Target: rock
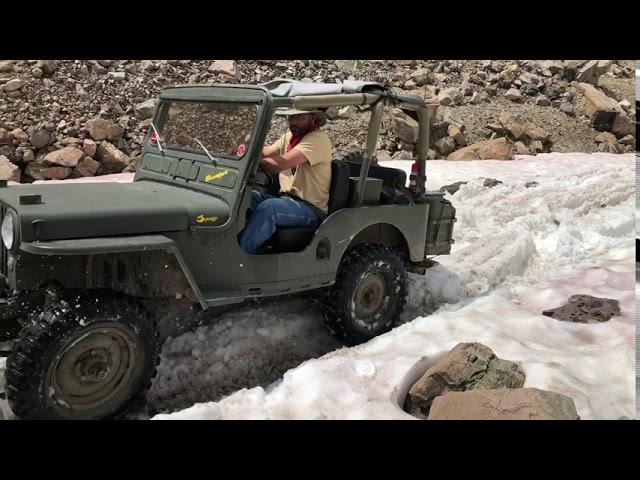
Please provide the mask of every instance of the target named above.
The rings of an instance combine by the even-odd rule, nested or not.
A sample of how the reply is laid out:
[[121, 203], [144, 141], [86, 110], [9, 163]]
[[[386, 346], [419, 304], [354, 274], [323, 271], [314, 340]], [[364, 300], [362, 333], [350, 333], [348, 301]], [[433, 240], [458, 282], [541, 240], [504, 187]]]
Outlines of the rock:
[[415, 144], [418, 138], [419, 128], [418, 122], [400, 110], [398, 109], [394, 109], [394, 118], [393, 129], [396, 137], [408, 143]]
[[535, 127], [531, 132], [530, 136], [534, 140], [538, 140], [542, 142], [543, 143], [549, 142], [550, 140], [551, 134], [542, 128], [540, 127]]
[[337, 107], [329, 107], [325, 112], [326, 117], [331, 120], [337, 119], [339, 115], [339, 113]]
[[517, 102], [524, 100], [520, 91], [514, 88], [511, 88], [506, 92], [504, 96], [508, 99], [512, 101]]
[[504, 126], [500, 123], [494, 123], [490, 124], [487, 124], [486, 127], [489, 131], [494, 132], [499, 136], [504, 136], [508, 133], [507, 132]]
[[559, 108], [561, 111], [570, 116], [574, 116], [575, 114], [574, 106], [570, 103], [565, 101], [560, 103]]
[[448, 393], [435, 399], [429, 413], [428, 420], [580, 420], [574, 402], [569, 396], [533, 388], [520, 388], [518, 389], [503, 389], [477, 390]]
[[474, 92], [471, 97], [470, 102], [473, 104], [479, 104], [487, 100], [489, 95], [484, 92]]
[[20, 90], [25, 84], [23, 80], [16, 78], [14, 78], [5, 83], [2, 87], [4, 91], [9, 92]]
[[338, 112], [338, 118], [347, 119], [351, 118], [352, 117], [357, 113], [357, 108], [354, 106], [350, 105], [339, 109]]
[[470, 160], [513, 160], [513, 153], [511, 145], [508, 143], [506, 138], [502, 137], [495, 139], [479, 142], [456, 151], [449, 155], [446, 159], [451, 161]]
[[14, 61], [0, 61], [0, 73], [9, 73], [14, 71]]
[[108, 140], [116, 140], [122, 135], [124, 130], [123, 127], [117, 124], [98, 117], [97, 117], [87, 121], [86, 126], [93, 140], [99, 141], [107, 139]]
[[444, 122], [447, 126], [452, 126], [457, 127], [464, 134], [466, 127], [461, 116], [450, 109], [448, 109], [444, 114], [443, 118]]
[[401, 150], [397, 152], [392, 156], [393, 161], [394, 160], [413, 160], [413, 157], [414, 158], [412, 153], [405, 150]]
[[529, 83], [522, 85], [521, 92], [527, 95], [532, 96], [537, 95], [539, 92], [538, 88], [534, 85], [530, 83]]
[[615, 119], [612, 126], [611, 131], [616, 137], [620, 138], [624, 137], [628, 135], [635, 136], [636, 131], [634, 123], [629, 116], [621, 112]]
[[392, 159], [391, 155], [385, 150], [378, 150], [375, 154], [376, 160], [377, 158], [378, 163], [381, 162], [391, 161]]
[[618, 104], [625, 110], [626, 110], [630, 109], [632, 105], [631, 104], [627, 99], [618, 102]]
[[468, 183], [469, 182], [464, 181], [460, 181], [449, 185], [442, 186], [439, 190], [441, 192], [447, 192], [452, 195], [456, 193], [462, 185], [464, 185]]
[[23, 142], [27, 142], [29, 138], [28, 134], [18, 127], [10, 132], [13, 138], [17, 141], [21, 143]]
[[448, 126], [447, 132], [448, 136], [453, 139], [458, 146], [463, 147], [467, 145], [466, 140], [464, 134], [460, 130], [460, 129], [452, 124]]
[[575, 106], [576, 111], [580, 114], [586, 115], [589, 119], [591, 124], [596, 130], [603, 131], [611, 131], [617, 116], [623, 112], [621, 108], [616, 101], [595, 88], [594, 86], [587, 83], [578, 83], [576, 87]]
[[65, 167], [75, 167], [85, 154], [82, 150], [74, 147], [65, 147], [65, 148], [51, 152], [44, 157], [44, 160], [47, 162]]
[[579, 82], [584, 82], [589, 83], [595, 85], [597, 84], [600, 76], [597, 69], [598, 61], [596, 60], [591, 60], [584, 64], [579, 70], [576, 75], [575, 80]]
[[23, 151], [23, 162], [27, 163], [30, 162], [35, 161], [35, 155], [34, 151], [30, 148], [25, 148]]
[[156, 104], [156, 100], [150, 99], [136, 105], [135, 104], [134, 110], [135, 116], [140, 120], [144, 120], [150, 118], [152, 118], [155, 112]]
[[60, 143], [64, 146], [80, 146], [83, 142], [82, 140], [77, 138], [72, 137], [68, 137], [63, 139]]
[[51, 137], [49, 133], [45, 130], [38, 130], [29, 136], [29, 140], [31, 144], [34, 148], [39, 149], [44, 147], [50, 143]]
[[536, 105], [546, 107], [546, 106], [550, 106], [550, 101], [547, 97], [543, 95], [539, 95], [536, 99], [535, 101]]
[[108, 72], [108, 76], [118, 81], [125, 81], [126, 79], [126, 72], [122, 71], [118, 72]]
[[447, 106], [453, 103], [452, 93], [451, 93], [450, 89], [446, 89], [439, 92], [437, 99], [438, 98], [439, 105]]
[[221, 74], [238, 79], [240, 78], [240, 74], [239, 70], [235, 61], [231, 60], [216, 60], [207, 70], [215, 74]]
[[46, 180], [61, 180], [65, 179], [71, 175], [72, 169], [68, 167], [44, 167], [41, 171], [42, 177]]
[[112, 66], [115, 61], [113, 60], [97, 60], [97, 63], [106, 68], [108, 68], [111, 66]]
[[83, 142], [83, 149], [85, 153], [88, 157], [94, 157], [96, 153], [97, 147], [97, 145], [93, 140], [89, 139], [85, 139]]
[[86, 157], [80, 161], [74, 170], [79, 176], [84, 177], [91, 177], [95, 175], [99, 168], [100, 164], [96, 161], [89, 157]]
[[528, 149], [523, 142], [519, 141], [514, 144], [514, 148], [515, 148], [517, 154], [522, 155], [530, 155], [530, 153]]
[[21, 172], [19, 167], [11, 162], [10, 159], [3, 155], [0, 155], [0, 180], [4, 180], [16, 182], [20, 182], [21, 178]]
[[481, 343], [459, 343], [426, 372], [411, 388], [407, 397], [406, 406], [409, 412], [417, 416], [422, 415], [426, 416], [433, 401], [436, 397], [451, 392], [457, 392], [469, 390], [483, 390], [499, 388], [521, 388], [525, 379], [525, 374], [516, 363], [498, 358], [491, 349]]
[[561, 307], [556, 308], [543, 311], [542, 314], [558, 320], [579, 323], [598, 323], [607, 321], [614, 316], [619, 316], [621, 313], [618, 301], [613, 299], [601, 298], [578, 294], [570, 297], [568, 303]]
[[34, 179], [35, 180], [43, 180], [45, 179], [41, 171], [46, 167], [44, 165], [38, 162], [34, 161], [27, 164], [25, 168], [25, 174]]
[[46, 61], [42, 61], [41, 66], [42, 71], [45, 75], [50, 76], [57, 70], [58, 66], [58, 61], [54, 60], [44, 60]]
[[635, 139], [633, 135], [627, 135], [622, 138], [619, 141], [620, 144], [627, 145], [635, 146]]
[[416, 89], [417, 85], [413, 80], [409, 80], [405, 82], [404, 81], [403, 88], [406, 90]]
[[531, 188], [539, 186], [539, 183], [535, 181], [531, 181], [524, 184], [525, 188]]
[[152, 62], [148, 60], [143, 60], [140, 62], [140, 66], [141, 70], [146, 71], [153, 71], [158, 69], [157, 65]]
[[536, 153], [540, 153], [544, 152], [544, 148], [543, 144], [540, 140], [536, 140], [532, 142], [530, 146], [532, 151]]
[[0, 128], [0, 145], [8, 145], [12, 143], [13, 143], [13, 138], [10, 132], [9, 132], [3, 128]]
[[492, 188], [498, 185], [504, 183], [496, 179], [490, 178], [485, 178], [483, 184], [483, 186], [487, 187]]
[[455, 151], [456, 147], [454, 139], [450, 137], [444, 137], [435, 142], [435, 146], [442, 155], [445, 156], [454, 151]]
[[613, 143], [617, 142], [617, 139], [615, 135], [609, 132], [602, 132], [597, 135], [596, 135], [595, 139], [596, 143]]
[[501, 115], [499, 120], [507, 134], [515, 140], [519, 140], [525, 137], [527, 131], [529, 127], [529, 123], [527, 119], [522, 115], [512, 114], [506, 113]]
[[410, 74], [410, 79], [418, 86], [424, 85], [429, 82], [431, 77], [431, 73], [428, 69], [424, 68], [419, 68]]
[[543, 69], [547, 69], [553, 75], [561, 74], [564, 69], [564, 65], [563, 65], [562, 61], [554, 60], [546, 60], [541, 62], [541, 66]]
[[102, 141], [98, 147], [96, 153], [96, 159], [99, 160], [107, 171], [120, 173], [123, 170], [129, 165], [130, 161], [129, 157], [107, 141]]

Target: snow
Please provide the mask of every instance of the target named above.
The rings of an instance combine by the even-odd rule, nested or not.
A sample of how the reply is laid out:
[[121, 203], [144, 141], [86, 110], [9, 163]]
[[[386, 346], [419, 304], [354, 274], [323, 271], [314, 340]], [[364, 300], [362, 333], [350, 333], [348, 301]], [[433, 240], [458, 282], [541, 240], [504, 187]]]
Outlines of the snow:
[[[518, 157], [513, 162], [489, 161], [459, 162], [432, 161], [428, 163], [428, 189], [468, 179], [455, 195], [447, 195], [457, 209], [456, 242], [451, 255], [438, 258], [439, 264], [422, 276], [412, 275], [404, 325], [361, 346], [342, 348], [310, 360], [286, 372], [280, 380], [269, 385], [243, 389], [217, 401], [202, 403], [172, 414], [156, 415], [156, 419], [411, 419], [401, 408], [410, 385], [443, 355], [460, 342], [483, 342], [502, 358], [518, 362], [526, 373], [525, 387], [537, 387], [571, 396], [582, 419], [614, 419], [635, 417], [634, 347], [635, 343], [634, 266], [634, 155], [584, 154], [547, 154], [534, 157]], [[622, 315], [602, 324], [571, 324], [540, 315], [542, 310], [559, 306], [576, 293], [612, 298], [620, 301]], [[496, 178], [504, 183], [492, 188], [483, 187], [478, 177]], [[412, 162], [389, 162], [408, 171]], [[536, 180], [539, 186], [526, 189], [523, 184]], [[212, 331], [201, 329], [205, 338]], [[310, 314], [300, 310], [300, 319]]]
[[[452, 254], [435, 259], [441, 263], [422, 276], [410, 274], [409, 294], [402, 325], [366, 344], [351, 348], [343, 348], [326, 332], [320, 311], [307, 301], [297, 299], [223, 315], [217, 323], [166, 341], [158, 374], [147, 398], [158, 419], [414, 419], [401, 409], [409, 387], [432, 365], [459, 342], [482, 342], [501, 358], [519, 362], [526, 375], [525, 387], [537, 387], [571, 396], [582, 419], [614, 419], [635, 417], [635, 297], [634, 186], [635, 154], [551, 154], [517, 157], [515, 161], [427, 162], [428, 190], [462, 180], [470, 182], [453, 195], [446, 195], [457, 210]], [[543, 310], [563, 305], [571, 295], [580, 293], [619, 300], [622, 315], [601, 324], [571, 324], [540, 315]], [[504, 182], [492, 188], [484, 187], [478, 177], [491, 177]], [[388, 164], [410, 172], [411, 162], [393, 161]], [[524, 183], [537, 180], [539, 187], [525, 188]]]

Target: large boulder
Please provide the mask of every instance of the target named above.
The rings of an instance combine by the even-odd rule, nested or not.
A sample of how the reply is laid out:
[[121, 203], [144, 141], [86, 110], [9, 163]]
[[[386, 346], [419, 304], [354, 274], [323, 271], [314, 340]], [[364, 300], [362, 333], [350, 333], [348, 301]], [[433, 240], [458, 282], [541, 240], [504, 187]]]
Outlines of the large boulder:
[[447, 160], [455, 161], [468, 160], [513, 160], [513, 151], [512, 146], [508, 143], [506, 138], [502, 137], [496, 139], [479, 142], [463, 148], [454, 152], [447, 157]]
[[589, 118], [591, 124], [596, 130], [603, 131], [611, 131], [616, 120], [617, 116], [624, 113], [617, 101], [607, 96], [592, 85], [585, 83], [578, 83], [576, 87], [576, 93], [574, 103], [577, 113], [585, 115]]
[[434, 399], [439, 396], [449, 392], [462, 391], [477, 389], [519, 388], [524, 384], [525, 374], [515, 362], [498, 359], [491, 349], [479, 343], [460, 343], [449, 352], [433, 366], [411, 387], [407, 399], [407, 408], [412, 414], [417, 416], [426, 415]]
[[418, 122], [402, 111], [397, 108], [394, 112], [393, 130], [396, 137], [401, 140], [408, 143], [415, 144], [417, 141], [419, 133], [419, 126]]
[[45, 161], [54, 164], [65, 167], [74, 167], [78, 165], [78, 163], [85, 155], [83, 151], [77, 148], [69, 146], [49, 153], [44, 158]]
[[553, 392], [532, 388], [476, 390], [461, 392], [452, 392], [436, 398], [433, 402], [428, 418], [430, 420], [578, 420], [579, 418], [574, 402], [570, 397]]
[[19, 167], [11, 162], [6, 156], [0, 154], [0, 180], [5, 180], [9, 181], [20, 182], [21, 176], [21, 172]]
[[130, 161], [129, 157], [124, 153], [119, 150], [113, 145], [106, 141], [102, 141], [98, 147], [96, 153], [96, 159], [101, 162], [105, 169], [110, 172], [121, 172], [129, 165]]
[[220, 74], [231, 77], [236, 79], [240, 79], [240, 72], [237, 65], [235, 61], [231, 60], [217, 60], [207, 69], [211, 72], [215, 74]]
[[156, 100], [150, 99], [144, 102], [137, 104], [134, 109], [135, 116], [140, 120], [144, 120], [147, 119], [152, 118], [155, 111], [156, 105]]
[[86, 123], [87, 128], [93, 140], [97, 141], [106, 140], [116, 140], [122, 135], [124, 130], [122, 126], [99, 117], [97, 117], [90, 120]]

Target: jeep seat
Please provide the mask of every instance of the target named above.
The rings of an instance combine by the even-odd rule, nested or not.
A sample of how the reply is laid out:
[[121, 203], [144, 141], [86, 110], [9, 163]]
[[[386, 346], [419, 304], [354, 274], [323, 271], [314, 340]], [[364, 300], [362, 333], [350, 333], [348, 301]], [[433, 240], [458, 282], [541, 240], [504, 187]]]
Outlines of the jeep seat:
[[[264, 253], [272, 253], [295, 252], [303, 250], [310, 242], [318, 226], [314, 227], [278, 227], [275, 233], [266, 243]], [[332, 161], [331, 168], [332, 173], [331, 178], [329, 199], [328, 206], [328, 215], [347, 206], [349, 195], [350, 182], [349, 181], [350, 169], [346, 162], [340, 161]]]

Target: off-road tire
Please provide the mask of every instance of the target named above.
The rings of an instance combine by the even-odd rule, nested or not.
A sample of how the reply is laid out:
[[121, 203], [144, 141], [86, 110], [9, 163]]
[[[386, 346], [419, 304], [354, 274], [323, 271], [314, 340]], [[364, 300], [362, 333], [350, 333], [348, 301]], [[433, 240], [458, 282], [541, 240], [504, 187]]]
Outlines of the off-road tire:
[[[87, 295], [74, 300], [61, 302], [45, 307], [41, 313], [36, 314], [20, 333], [7, 360], [6, 369], [6, 387], [7, 399], [14, 414], [21, 419], [108, 419], [126, 409], [128, 405], [150, 387], [158, 365], [161, 345], [157, 326], [153, 318], [136, 302], [123, 297], [107, 295]], [[98, 388], [98, 396], [104, 391], [108, 398], [79, 407], [83, 401], [90, 402], [89, 396], [77, 396], [79, 404], [69, 403], [70, 394], [56, 383], [61, 378], [67, 382], [74, 375], [82, 375], [83, 388]], [[88, 375], [99, 375], [99, 379], [87, 387], [86, 368], [94, 368]], [[70, 363], [76, 355], [81, 359], [62, 368], [67, 358]], [[81, 362], [93, 362], [82, 371]], [[89, 345], [91, 352], [81, 351]], [[107, 378], [107, 385], [100, 385]]]
[[[363, 343], [383, 333], [387, 332], [397, 324], [406, 302], [407, 292], [407, 274], [405, 266], [395, 250], [376, 244], [364, 244], [356, 247], [346, 253], [339, 267], [335, 284], [326, 291], [323, 304], [325, 322], [330, 332], [343, 343], [350, 346]], [[382, 291], [382, 301], [377, 308], [375, 299], [370, 313], [366, 316], [360, 316], [367, 305], [356, 301], [356, 296], [366, 299], [367, 289], [363, 293], [362, 288], [375, 290], [373, 297], [378, 298], [376, 293]]]

